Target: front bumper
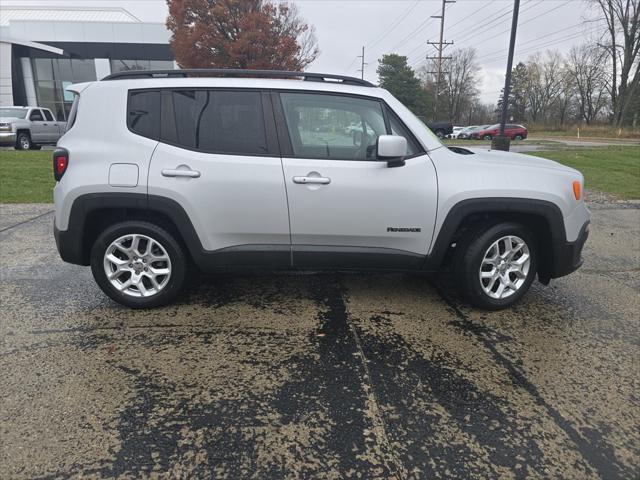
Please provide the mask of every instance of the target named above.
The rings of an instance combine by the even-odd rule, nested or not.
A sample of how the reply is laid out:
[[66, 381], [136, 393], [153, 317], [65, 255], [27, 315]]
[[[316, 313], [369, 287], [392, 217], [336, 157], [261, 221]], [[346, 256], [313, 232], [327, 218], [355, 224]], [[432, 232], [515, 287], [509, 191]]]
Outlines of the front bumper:
[[557, 278], [568, 275], [578, 269], [583, 263], [582, 250], [588, 238], [590, 223], [587, 221], [582, 227], [576, 240], [572, 242], [563, 242], [554, 246], [554, 264], [549, 273], [545, 276], [541, 276], [541, 281], [548, 280], [552, 278]]
[[14, 132], [0, 132], [0, 146], [15, 146], [16, 140], [16, 133]]

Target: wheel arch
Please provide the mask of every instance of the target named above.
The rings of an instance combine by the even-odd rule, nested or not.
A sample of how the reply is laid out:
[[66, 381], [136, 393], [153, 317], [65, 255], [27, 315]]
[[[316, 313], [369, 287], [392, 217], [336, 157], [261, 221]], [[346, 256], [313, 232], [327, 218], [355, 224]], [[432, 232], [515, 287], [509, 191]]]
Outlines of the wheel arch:
[[519, 223], [531, 230], [536, 239], [540, 256], [539, 267], [539, 276], [541, 281], [546, 282], [551, 278], [555, 263], [561, 254], [558, 246], [567, 241], [562, 212], [559, 207], [552, 202], [535, 199], [507, 198], [478, 198], [464, 200], [453, 206], [448, 213], [423, 264], [423, 270], [432, 271], [437, 271], [446, 263], [452, 250], [452, 245], [456, 243], [465, 233], [507, 221]]
[[66, 262], [82, 265], [89, 265], [91, 248], [97, 236], [109, 226], [122, 221], [133, 220], [142, 220], [156, 224], [171, 233], [193, 259], [194, 254], [203, 248], [195, 230], [183, 208], [176, 202], [170, 199], [143, 194], [114, 192], [108, 193], [85, 194], [75, 199], [71, 208], [67, 231], [56, 231], [56, 239], [61, 257]]

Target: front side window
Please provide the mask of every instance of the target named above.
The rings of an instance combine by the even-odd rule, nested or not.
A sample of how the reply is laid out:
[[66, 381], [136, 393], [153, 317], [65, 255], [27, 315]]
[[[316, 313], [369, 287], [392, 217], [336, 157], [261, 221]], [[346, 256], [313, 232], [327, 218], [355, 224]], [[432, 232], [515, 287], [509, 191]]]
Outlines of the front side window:
[[160, 91], [134, 91], [130, 93], [128, 108], [128, 127], [136, 134], [153, 139], [158, 139], [160, 135]]
[[46, 110], [42, 110], [42, 111], [44, 115], [46, 120], [49, 121], [54, 121], [53, 117], [50, 111]]
[[235, 91], [192, 89], [178, 89], [171, 92], [171, 98], [174, 116], [175, 129], [168, 129], [162, 140], [192, 149], [210, 152], [247, 155], [268, 153], [267, 142], [261, 96], [260, 92], [250, 91]]
[[377, 156], [376, 149], [377, 136], [387, 134], [381, 102], [375, 100], [323, 94], [297, 93], [281, 93], [280, 96], [294, 155], [303, 158], [321, 158], [347, 160], [375, 160]]
[[30, 115], [29, 118], [31, 121], [43, 121], [43, 117], [41, 112], [38, 108], [38, 110], [33, 110]]

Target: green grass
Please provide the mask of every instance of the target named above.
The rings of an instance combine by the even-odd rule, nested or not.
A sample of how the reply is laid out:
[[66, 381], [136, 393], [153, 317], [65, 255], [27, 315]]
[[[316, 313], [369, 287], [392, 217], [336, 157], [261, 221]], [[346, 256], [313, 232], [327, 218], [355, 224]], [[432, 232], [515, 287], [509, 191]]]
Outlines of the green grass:
[[[453, 145], [462, 147], [469, 146], [486, 146], [488, 149], [491, 145], [491, 140], [483, 140], [451, 139], [442, 139], [444, 145]], [[537, 145], [562, 146], [563, 144], [558, 141], [543, 139], [527, 139], [523, 140], [512, 140], [511, 145]]]
[[[626, 199], [640, 199], [640, 147], [613, 146], [611, 147], [570, 149], [529, 152], [529, 154], [552, 159], [579, 170], [584, 174], [587, 188], [593, 189], [613, 194]], [[52, 151], [24, 151], [0, 150], [0, 203], [52, 203], [52, 189], [55, 184], [52, 173]], [[461, 140], [460, 145], [466, 145]]]
[[565, 150], [526, 152], [529, 154], [554, 160], [578, 170], [584, 175], [586, 188], [613, 194], [625, 199], [640, 199], [640, 147], [611, 146], [602, 148], [586, 148]]
[[0, 203], [49, 203], [53, 201], [52, 190], [54, 183], [52, 165], [52, 151], [26, 151], [0, 150]]

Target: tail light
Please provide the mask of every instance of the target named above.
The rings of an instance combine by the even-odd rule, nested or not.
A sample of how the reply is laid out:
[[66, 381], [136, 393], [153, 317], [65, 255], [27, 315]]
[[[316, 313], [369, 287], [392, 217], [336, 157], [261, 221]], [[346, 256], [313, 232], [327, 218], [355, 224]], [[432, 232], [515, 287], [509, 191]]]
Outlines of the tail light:
[[68, 166], [69, 160], [69, 153], [66, 149], [62, 148], [57, 148], [53, 154], [53, 171], [54, 177], [56, 181], [60, 181], [66, 170]]

